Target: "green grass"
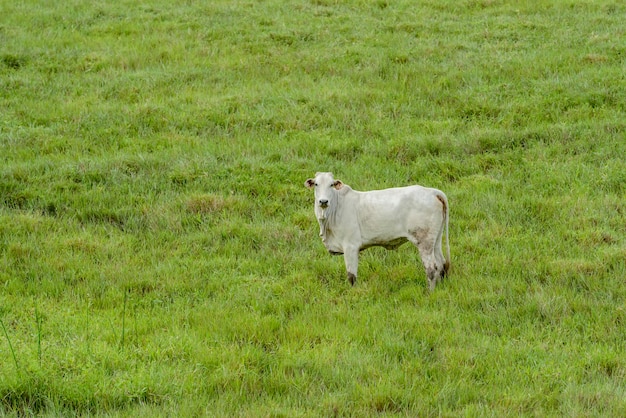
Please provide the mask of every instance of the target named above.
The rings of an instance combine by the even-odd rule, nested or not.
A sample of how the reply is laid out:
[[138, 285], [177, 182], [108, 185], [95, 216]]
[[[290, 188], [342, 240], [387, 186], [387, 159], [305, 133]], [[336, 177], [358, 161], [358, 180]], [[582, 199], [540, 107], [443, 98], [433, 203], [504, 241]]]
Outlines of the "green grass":
[[[626, 6], [617, 1], [379, 1], [143, 2], [0, 2], [0, 321], [0, 415], [74, 416], [626, 416], [626, 78]], [[407, 245], [394, 252], [374, 248], [363, 253], [358, 284], [350, 288], [341, 258], [328, 256], [318, 238], [311, 197], [302, 182], [317, 171], [330, 171], [357, 190], [419, 184], [445, 190], [451, 205], [452, 276], [431, 294], [416, 251]]]

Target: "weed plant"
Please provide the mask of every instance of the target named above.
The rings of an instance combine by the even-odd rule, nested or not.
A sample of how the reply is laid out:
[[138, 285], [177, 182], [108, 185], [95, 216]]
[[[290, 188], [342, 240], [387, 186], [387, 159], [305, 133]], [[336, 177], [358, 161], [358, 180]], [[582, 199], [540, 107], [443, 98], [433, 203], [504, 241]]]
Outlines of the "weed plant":
[[[0, 414], [11, 416], [626, 416], [626, 238], [626, 5], [619, 1], [388, 1], [334, 0], [173, 2], [160, 0], [111, 2], [0, 0], [0, 324]], [[351, 288], [345, 279], [342, 259], [329, 257], [318, 237], [311, 196], [302, 183], [317, 171], [330, 171], [358, 191], [419, 183], [444, 190], [450, 200], [451, 278], [430, 294], [416, 251], [407, 245], [394, 252], [374, 248], [363, 253], [358, 284]]]

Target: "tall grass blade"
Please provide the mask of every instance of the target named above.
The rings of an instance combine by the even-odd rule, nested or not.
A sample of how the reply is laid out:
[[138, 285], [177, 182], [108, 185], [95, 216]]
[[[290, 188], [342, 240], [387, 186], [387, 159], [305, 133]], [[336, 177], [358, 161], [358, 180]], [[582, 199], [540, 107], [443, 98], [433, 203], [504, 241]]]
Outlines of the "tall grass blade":
[[124, 295], [123, 307], [122, 316], [122, 327], [120, 344], [120, 348], [124, 350], [125, 340], [125, 317], [127, 301], [128, 296], [128, 292], [125, 292]]
[[19, 365], [10, 339], [6, 328], [3, 321], [0, 318], [0, 324], [2, 327], [3, 331], [8, 343], [16, 369], [19, 373]]
[[39, 314], [37, 306], [35, 306], [35, 316], [37, 328], [37, 349], [39, 365], [41, 368], [42, 364], [42, 359], [41, 338], [41, 317]]

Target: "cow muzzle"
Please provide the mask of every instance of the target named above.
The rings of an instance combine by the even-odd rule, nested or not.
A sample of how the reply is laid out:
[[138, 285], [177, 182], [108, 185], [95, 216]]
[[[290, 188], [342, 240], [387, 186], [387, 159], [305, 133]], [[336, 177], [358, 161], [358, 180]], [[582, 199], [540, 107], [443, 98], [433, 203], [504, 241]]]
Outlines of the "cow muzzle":
[[320, 208], [324, 209], [328, 207], [328, 205], [329, 201], [326, 199], [321, 199], [320, 198], [319, 203]]

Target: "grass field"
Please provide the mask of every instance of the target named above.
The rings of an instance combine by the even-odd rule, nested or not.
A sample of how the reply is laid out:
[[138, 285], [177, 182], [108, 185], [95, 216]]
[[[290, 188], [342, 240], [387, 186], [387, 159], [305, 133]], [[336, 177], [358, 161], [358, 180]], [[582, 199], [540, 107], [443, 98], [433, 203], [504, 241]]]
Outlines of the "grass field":
[[[626, 4], [620, 1], [377, 0], [373, 1], [294, 0], [179, 2], [163, 1], [0, 1], [0, 415], [77, 416], [626, 416]], [[450, 200], [451, 276], [431, 294], [416, 250], [407, 245], [394, 252], [374, 248], [362, 253], [358, 283], [350, 287], [341, 257], [329, 257], [319, 239], [311, 193], [302, 184], [317, 171], [327, 171], [359, 191], [418, 183], [443, 190]]]

